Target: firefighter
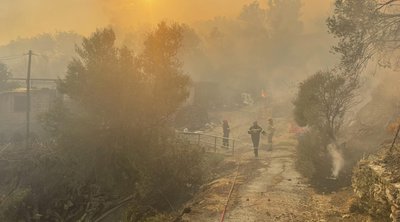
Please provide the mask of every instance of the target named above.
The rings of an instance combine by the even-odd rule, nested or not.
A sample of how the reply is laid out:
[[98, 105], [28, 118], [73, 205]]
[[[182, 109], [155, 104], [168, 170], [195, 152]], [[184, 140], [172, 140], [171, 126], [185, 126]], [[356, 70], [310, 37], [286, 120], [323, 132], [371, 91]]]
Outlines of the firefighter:
[[251, 136], [252, 141], [253, 143], [254, 153], [255, 157], [258, 157], [258, 153], [260, 138], [261, 134], [265, 135], [265, 132], [262, 127], [259, 126], [257, 121], [256, 120], [250, 128], [248, 132]]
[[273, 119], [269, 119], [268, 122], [267, 134], [268, 138], [268, 150], [272, 151], [273, 137], [275, 130], [274, 126]]
[[227, 120], [223, 120], [223, 126], [222, 124], [223, 132], [223, 146], [226, 148], [230, 147], [229, 146], [229, 139], [230, 127]]

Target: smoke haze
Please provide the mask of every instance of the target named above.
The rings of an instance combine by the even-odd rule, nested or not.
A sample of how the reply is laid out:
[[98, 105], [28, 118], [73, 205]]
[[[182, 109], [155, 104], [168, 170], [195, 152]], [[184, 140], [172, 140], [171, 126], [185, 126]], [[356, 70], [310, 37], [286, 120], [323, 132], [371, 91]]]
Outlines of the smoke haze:
[[[309, 0], [236, 0], [206, 0], [202, 1], [186, 0], [81, 0], [61, 1], [40, 0], [34, 2], [26, 0], [11, 1], [7, 0], [0, 8], [2, 18], [0, 24], [10, 30], [0, 37], [0, 56], [25, 53], [29, 48], [45, 57], [36, 59], [33, 72], [35, 77], [61, 78], [65, 75], [66, 65], [74, 55], [74, 44], [81, 44], [76, 35], [87, 36], [98, 28], [111, 26], [117, 34], [118, 42], [131, 48], [138, 54], [142, 50], [144, 37], [161, 21], [176, 22], [184, 25], [184, 41], [180, 56], [183, 63], [183, 70], [196, 82], [206, 81], [218, 83], [220, 88], [225, 89], [221, 92], [224, 102], [234, 104], [241, 93], [249, 93], [257, 97], [261, 90], [265, 90], [271, 101], [282, 103], [285, 112], [290, 112], [291, 101], [297, 90], [297, 84], [318, 70], [334, 66], [338, 59], [329, 52], [335, 40], [328, 34], [325, 20], [329, 16], [332, 5], [331, 1]], [[26, 60], [6, 62], [16, 76], [22, 76], [26, 67]], [[58, 33], [73, 31], [71, 35], [62, 35], [64, 40], [60, 41]]]
[[[244, 5], [253, 2], [253, 0], [205, 0], [201, 1], [193, 0], [86, 0], [39, 0], [35, 1], [27, 0], [3, 0], [0, 6], [0, 26], [7, 31], [2, 33], [0, 37], [0, 45], [8, 43], [10, 41], [19, 37], [25, 38], [34, 36], [40, 33], [59, 31], [74, 31], [83, 35], [87, 35], [92, 32], [98, 27], [107, 26], [111, 24], [126, 27], [146, 26], [157, 23], [161, 20], [175, 21], [189, 23], [193, 23], [200, 20], [208, 20], [217, 17], [226, 17], [231, 18], [237, 16]], [[309, 0], [303, 0], [302, 19], [305, 25], [306, 30], [312, 31], [319, 28], [320, 24], [323, 23], [330, 10], [333, 1]], [[260, 0], [261, 6], [267, 6], [267, 0]]]

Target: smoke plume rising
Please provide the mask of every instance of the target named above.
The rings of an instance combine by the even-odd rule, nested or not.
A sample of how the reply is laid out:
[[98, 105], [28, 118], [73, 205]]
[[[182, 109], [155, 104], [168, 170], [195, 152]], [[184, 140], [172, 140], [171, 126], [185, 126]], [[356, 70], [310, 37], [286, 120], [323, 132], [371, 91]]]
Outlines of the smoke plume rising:
[[334, 178], [338, 178], [340, 172], [344, 166], [344, 160], [343, 155], [339, 149], [337, 148], [336, 144], [332, 143], [327, 146], [328, 151], [331, 156], [332, 160], [332, 175]]

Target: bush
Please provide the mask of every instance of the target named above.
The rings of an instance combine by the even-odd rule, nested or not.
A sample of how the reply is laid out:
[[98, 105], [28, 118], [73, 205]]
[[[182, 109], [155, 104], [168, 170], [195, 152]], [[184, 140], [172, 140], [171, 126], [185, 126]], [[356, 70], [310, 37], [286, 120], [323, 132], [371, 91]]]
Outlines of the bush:
[[[97, 154], [97, 158], [91, 158], [84, 153], [79, 157], [72, 155], [68, 151], [57, 148], [54, 144], [37, 144], [28, 152], [22, 147], [11, 147], [2, 156], [7, 162], [2, 163], [0, 174], [2, 181], [0, 190], [6, 194], [0, 201], [0, 221], [27, 221], [37, 218], [41, 221], [77, 221], [83, 218], [87, 221], [92, 221], [104, 212], [128, 196], [134, 196], [134, 200], [130, 206], [150, 206], [154, 214], [158, 212], [168, 211], [182, 204], [204, 181], [204, 157], [200, 148], [193, 146], [188, 146], [172, 139], [171, 142], [162, 147], [157, 145], [155, 153], [151, 154], [152, 158], [145, 158], [141, 161], [137, 161], [131, 156], [115, 156], [111, 157]], [[112, 161], [98, 163], [107, 158], [114, 160]], [[138, 212], [143, 217], [148, 215]]]
[[327, 159], [326, 150], [326, 145], [318, 133], [314, 131], [311, 131], [304, 134], [299, 138], [297, 148], [297, 154], [296, 165], [297, 169], [301, 174], [310, 179], [314, 178], [315, 179], [319, 177], [327, 177], [327, 175], [330, 175], [331, 164], [331, 160]]

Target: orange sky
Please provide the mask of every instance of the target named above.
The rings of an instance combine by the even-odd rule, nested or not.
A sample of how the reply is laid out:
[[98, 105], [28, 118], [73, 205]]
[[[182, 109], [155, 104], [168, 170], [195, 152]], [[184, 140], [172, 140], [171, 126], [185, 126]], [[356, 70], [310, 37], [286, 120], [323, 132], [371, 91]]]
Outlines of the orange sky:
[[[175, 21], [191, 23], [198, 20], [211, 19], [216, 16], [236, 17], [239, 13], [243, 5], [255, 1], [253, 0], [33, 0], [2, 0], [2, 4], [0, 4], [0, 25], [3, 29], [0, 38], [0, 44], [4, 44], [15, 38], [35, 35], [39, 33], [70, 30], [86, 35], [94, 31], [97, 27], [106, 26], [112, 23], [124, 23], [123, 25], [133, 25], [159, 21], [164, 19]], [[328, 16], [332, 0], [303, 0], [303, 19], [306, 29], [311, 30], [316, 20], [322, 21]], [[259, 0], [262, 3], [267, 0]]]

